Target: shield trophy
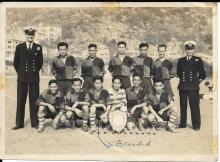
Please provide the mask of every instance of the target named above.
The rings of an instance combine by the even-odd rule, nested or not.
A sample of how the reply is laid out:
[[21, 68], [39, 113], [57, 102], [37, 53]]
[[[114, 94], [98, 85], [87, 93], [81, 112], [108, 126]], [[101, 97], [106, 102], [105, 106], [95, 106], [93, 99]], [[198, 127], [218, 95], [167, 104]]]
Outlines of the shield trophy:
[[109, 112], [109, 121], [111, 126], [113, 130], [114, 131], [118, 133], [121, 133], [124, 129], [127, 123], [127, 111], [122, 111], [118, 109], [113, 111], [111, 109]]

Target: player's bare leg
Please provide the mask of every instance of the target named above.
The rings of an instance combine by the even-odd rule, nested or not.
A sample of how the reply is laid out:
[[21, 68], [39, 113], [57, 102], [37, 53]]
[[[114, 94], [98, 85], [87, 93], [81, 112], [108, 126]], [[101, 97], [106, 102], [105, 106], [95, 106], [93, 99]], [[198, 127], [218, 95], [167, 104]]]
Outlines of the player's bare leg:
[[71, 128], [72, 129], [76, 129], [74, 118], [74, 115], [72, 111], [67, 111], [65, 115], [67, 120], [66, 121], [66, 126]]

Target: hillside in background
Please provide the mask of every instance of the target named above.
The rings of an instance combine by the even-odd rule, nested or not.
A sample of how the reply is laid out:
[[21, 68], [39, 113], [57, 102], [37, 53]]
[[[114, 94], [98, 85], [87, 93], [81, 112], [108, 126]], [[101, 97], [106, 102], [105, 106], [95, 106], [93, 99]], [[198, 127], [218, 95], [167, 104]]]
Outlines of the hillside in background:
[[[181, 52], [181, 46], [184, 41], [189, 40], [194, 40], [198, 43], [198, 52], [211, 51], [212, 49], [212, 13], [210, 8], [196, 8], [191, 8], [30, 8], [25, 8], [7, 9], [7, 32], [15, 30], [19, 27], [23, 27], [29, 25], [36, 25], [40, 23], [55, 25], [62, 25], [62, 38], [60, 39], [67, 41], [75, 50], [75, 52], [79, 52], [84, 49], [86, 49], [89, 43], [94, 42], [100, 45], [105, 45], [110, 48], [110, 53], [113, 54], [116, 50], [116, 43], [120, 40], [125, 40], [128, 44], [128, 50], [138, 50], [138, 45], [141, 41], [145, 41], [154, 46], [160, 43], [167, 43], [171, 49], [177, 52]], [[54, 43], [49, 45], [56, 47], [56, 44]]]

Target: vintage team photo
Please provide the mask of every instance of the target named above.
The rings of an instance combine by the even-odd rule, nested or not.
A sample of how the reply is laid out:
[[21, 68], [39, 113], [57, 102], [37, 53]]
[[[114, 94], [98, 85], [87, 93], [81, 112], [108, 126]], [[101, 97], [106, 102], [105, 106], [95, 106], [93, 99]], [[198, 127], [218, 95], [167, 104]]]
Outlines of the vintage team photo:
[[134, 3], [127, 6], [116, 3], [101, 4], [71, 4], [64, 7], [55, 4], [56, 8], [46, 4], [37, 6], [26, 3], [26, 7], [9, 6], [5, 8], [5, 70], [6, 80], [5, 85], [5, 124], [4, 128], [5, 136], [5, 157], [37, 155], [42, 159], [106, 160], [158, 160], [158, 154], [164, 160], [180, 159], [191, 160], [207, 159], [212, 161], [216, 160], [217, 142], [217, 134], [214, 134], [217, 117], [212, 115], [217, 111], [214, 105], [216, 81], [214, 65], [215, 61], [213, 34], [214, 23], [213, 16], [215, 9], [215, 4], [201, 4], [205, 6], [196, 6], [187, 5], [183, 7], [169, 5], [153, 7], [145, 3]]

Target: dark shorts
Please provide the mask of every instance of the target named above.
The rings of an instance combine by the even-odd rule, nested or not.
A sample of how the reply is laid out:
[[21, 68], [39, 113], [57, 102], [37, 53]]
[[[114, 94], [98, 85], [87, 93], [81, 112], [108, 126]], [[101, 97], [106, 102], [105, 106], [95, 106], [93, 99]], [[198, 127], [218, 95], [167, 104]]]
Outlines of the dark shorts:
[[133, 115], [131, 116], [133, 117], [128, 117], [128, 122], [137, 122], [137, 119], [140, 118], [141, 118], [141, 114], [143, 113], [143, 109], [141, 108], [139, 108], [135, 110]]
[[169, 121], [170, 116], [171, 112], [170, 110], [166, 110], [162, 115], [163, 116], [159, 116], [165, 121]]
[[96, 119], [99, 119], [100, 120], [101, 115], [105, 113], [105, 112], [102, 107], [97, 107], [96, 110]]
[[46, 106], [45, 113], [45, 118], [50, 119], [48, 118], [54, 119], [59, 112], [60, 111], [51, 112], [49, 108], [47, 107]]

